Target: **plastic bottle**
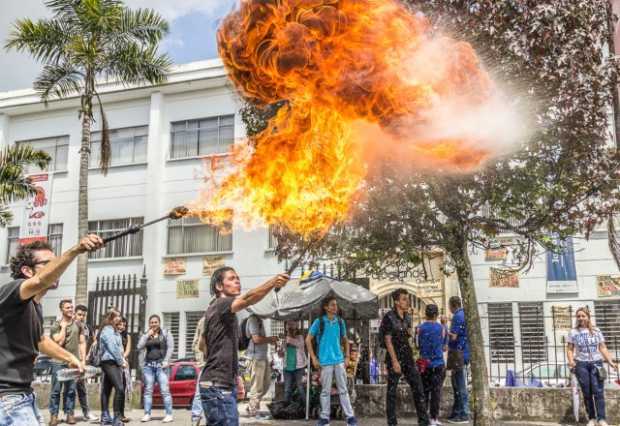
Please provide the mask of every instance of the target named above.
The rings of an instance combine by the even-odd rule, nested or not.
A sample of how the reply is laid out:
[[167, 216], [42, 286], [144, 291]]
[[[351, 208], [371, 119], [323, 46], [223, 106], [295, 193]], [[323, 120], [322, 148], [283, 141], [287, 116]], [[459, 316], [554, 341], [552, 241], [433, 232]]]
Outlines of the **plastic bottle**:
[[97, 375], [101, 374], [101, 369], [91, 366], [86, 366], [84, 372], [85, 373], [80, 373], [79, 369], [75, 368], [66, 368], [58, 371], [57, 376], [57, 380], [61, 382], [65, 381], [76, 380], [81, 378], [86, 379], [97, 376]]

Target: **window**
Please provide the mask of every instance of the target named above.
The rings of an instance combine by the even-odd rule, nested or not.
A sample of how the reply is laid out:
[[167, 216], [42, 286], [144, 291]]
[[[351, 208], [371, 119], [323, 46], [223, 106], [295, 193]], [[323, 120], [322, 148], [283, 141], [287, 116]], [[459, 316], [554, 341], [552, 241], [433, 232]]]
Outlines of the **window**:
[[[62, 252], [62, 246], [63, 224], [48, 224], [48, 233], [47, 237], [49, 243], [52, 247], [54, 252], [58, 257]], [[7, 252], [6, 263], [8, 264], [11, 257], [15, 255], [20, 244], [19, 239], [20, 227], [7, 227], [8, 235]]]
[[[67, 164], [69, 144], [69, 136], [63, 136], [51, 138], [16, 142], [19, 144], [30, 144], [35, 149], [46, 152], [50, 155], [51, 159], [47, 167], [47, 171], [54, 172], [60, 172], [67, 171]], [[42, 171], [34, 165], [27, 168], [25, 171], [28, 174], [36, 173]]]
[[617, 358], [620, 353], [620, 300], [612, 300], [608, 301], [594, 301], [595, 313], [595, 324], [601, 331], [605, 339], [606, 345], [614, 358]]
[[196, 377], [196, 368], [191, 365], [183, 365], [179, 367], [178, 368], [175, 375], [175, 379], [176, 381], [187, 380], [194, 380]]
[[204, 311], [194, 311], [190, 312], [186, 312], [186, 321], [185, 344], [185, 358], [193, 357], [194, 354], [192, 345], [194, 337], [196, 332], [196, 328], [199, 321], [204, 314]]
[[519, 303], [519, 310], [522, 358], [524, 363], [534, 363], [547, 361], [547, 350], [545, 334], [543, 303]]
[[178, 359], [179, 337], [179, 312], [175, 312], [171, 313], [163, 313], [163, 325], [166, 330], [171, 333], [174, 338], [174, 343], [175, 341], [172, 357], [174, 360]]
[[214, 226], [200, 222], [198, 218], [191, 217], [178, 220], [170, 220], [168, 226], [168, 239], [167, 250], [168, 254], [185, 254], [196, 253], [227, 252], [232, 250], [232, 231], [225, 232]]
[[[121, 129], [111, 130], [110, 135], [111, 153], [110, 166], [116, 166], [145, 163], [147, 160], [147, 150], [148, 126], [140, 126]], [[91, 145], [90, 168], [99, 168], [101, 144], [101, 132], [93, 132], [91, 135]]]
[[[89, 258], [94, 259], [142, 256], [143, 230], [138, 231], [140, 232], [122, 237], [109, 243], [103, 248], [94, 252], [89, 252]], [[89, 221], [89, 232], [94, 233], [104, 238], [125, 230], [130, 226], [141, 225], [143, 222], [143, 218], [127, 218], [123, 219], [118, 219], [95, 221]]]
[[227, 115], [209, 118], [176, 122], [171, 123], [171, 140], [170, 159], [188, 158], [226, 152], [229, 150], [229, 146], [234, 143], [234, 115]]
[[48, 242], [52, 247], [55, 255], [60, 256], [62, 252], [63, 225], [64, 224], [48, 224]]
[[489, 341], [489, 346], [491, 358], [491, 362], [506, 363], [514, 363], [514, 333], [513, 326], [512, 303], [494, 303], [488, 305]]
[[7, 227], [7, 232], [8, 230], [7, 243], [6, 264], [9, 264], [10, 258], [15, 255], [19, 246], [19, 237], [20, 227]]

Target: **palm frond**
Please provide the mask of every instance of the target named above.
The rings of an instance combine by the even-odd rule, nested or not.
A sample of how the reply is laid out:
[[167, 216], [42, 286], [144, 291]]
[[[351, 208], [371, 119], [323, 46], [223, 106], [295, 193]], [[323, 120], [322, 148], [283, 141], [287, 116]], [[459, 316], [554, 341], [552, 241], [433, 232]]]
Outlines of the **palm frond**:
[[21, 199], [35, 193], [35, 188], [28, 177], [24, 176], [24, 166], [34, 164], [41, 168], [46, 167], [50, 160], [50, 156], [45, 152], [34, 150], [31, 145], [23, 144], [6, 147], [0, 151], [0, 205], [8, 204], [16, 200]]
[[49, 154], [43, 151], [34, 149], [31, 145], [23, 143], [3, 148], [0, 152], [0, 170], [11, 165], [18, 165], [23, 166], [33, 164], [43, 169], [48, 165], [51, 158]]
[[8, 206], [0, 204], [0, 227], [5, 227], [11, 223], [13, 218], [13, 214], [9, 211]]
[[166, 54], [159, 54], [155, 46], [143, 47], [137, 43], [133, 42], [125, 42], [115, 46], [114, 50], [108, 54], [104, 63], [104, 71], [107, 76], [112, 76], [117, 78], [124, 84], [137, 84], [145, 81], [154, 84], [159, 84], [165, 81], [167, 72], [169, 71], [172, 62]]
[[75, 30], [69, 23], [59, 20], [41, 20], [34, 22], [28, 18], [16, 21], [5, 45], [5, 49], [14, 49], [21, 52], [27, 52], [33, 56], [35, 60], [48, 63], [57, 63], [65, 54], [65, 47], [70, 39]]
[[58, 65], [46, 65], [43, 69], [41, 73], [36, 79], [33, 85], [35, 90], [39, 93], [45, 103], [52, 95], [61, 98], [74, 94], [79, 93], [82, 86], [83, 77], [82, 73], [71, 64], [65, 62]]
[[125, 8], [123, 10], [122, 17], [118, 31], [110, 35], [117, 40], [133, 41], [143, 44], [158, 44], [165, 36], [169, 30], [169, 25], [161, 15], [152, 9], [137, 9], [133, 10]]

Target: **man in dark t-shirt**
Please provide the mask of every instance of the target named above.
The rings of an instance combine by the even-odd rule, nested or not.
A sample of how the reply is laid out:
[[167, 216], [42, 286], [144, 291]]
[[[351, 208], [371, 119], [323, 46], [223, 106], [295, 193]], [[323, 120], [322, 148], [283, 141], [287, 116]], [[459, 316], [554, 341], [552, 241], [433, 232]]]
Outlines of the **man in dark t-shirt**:
[[239, 328], [236, 313], [260, 301], [273, 289], [281, 289], [288, 281], [289, 277], [285, 274], [278, 275], [260, 286], [240, 295], [241, 286], [239, 277], [233, 268], [223, 267], [215, 271], [211, 279], [211, 292], [215, 297], [207, 308], [205, 315], [205, 323], [201, 348], [205, 355], [205, 366], [200, 378], [200, 390], [203, 409], [207, 416], [207, 426], [237, 426], [239, 423], [236, 400], [236, 380], [238, 372], [238, 352]]
[[31, 386], [35, 358], [40, 352], [73, 366], [83, 369], [82, 363], [72, 354], [62, 348], [49, 337], [43, 334], [41, 300], [49, 289], [57, 287], [60, 276], [79, 254], [98, 249], [104, 245], [102, 241], [97, 235], [91, 235], [82, 239], [80, 243], [57, 258], [48, 243], [37, 241], [20, 247], [10, 263], [12, 277], [16, 280], [0, 286], [0, 404], [3, 408], [0, 412], [0, 424], [33, 425], [39, 424], [39, 415]]

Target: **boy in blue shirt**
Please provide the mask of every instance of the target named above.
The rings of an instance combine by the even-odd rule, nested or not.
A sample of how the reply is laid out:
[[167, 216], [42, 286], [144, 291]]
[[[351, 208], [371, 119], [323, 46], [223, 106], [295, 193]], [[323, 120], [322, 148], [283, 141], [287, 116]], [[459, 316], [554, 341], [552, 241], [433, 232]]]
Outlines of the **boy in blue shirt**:
[[[347, 387], [346, 367], [349, 363], [349, 344], [346, 334], [346, 327], [344, 321], [337, 315], [338, 311], [337, 299], [330, 295], [322, 303], [323, 315], [314, 321], [306, 338], [306, 344], [313, 366], [320, 370], [322, 391], [320, 395], [321, 414], [316, 426], [329, 426], [331, 396], [330, 398], [332, 381], [335, 376], [341, 406], [347, 420], [347, 426], [357, 426]], [[318, 358], [313, 343], [314, 339], [318, 344]], [[344, 354], [342, 349], [344, 345]]]
[[426, 305], [425, 314], [426, 320], [417, 327], [417, 340], [420, 351], [420, 359], [424, 361], [425, 367], [424, 372], [421, 371], [422, 379], [426, 400], [430, 402], [430, 409], [431, 425], [439, 425], [438, 417], [439, 413], [441, 397], [441, 391], [445, 376], [445, 365], [443, 353], [447, 348], [447, 332], [443, 325], [437, 321], [439, 310], [437, 305], [433, 304]]
[[454, 296], [449, 299], [449, 308], [453, 315], [449, 332], [449, 339], [448, 350], [450, 359], [450, 352], [458, 352], [462, 353], [463, 365], [453, 366], [448, 365], [448, 369], [452, 367], [451, 381], [454, 393], [454, 404], [452, 410], [452, 414], [448, 420], [449, 423], [469, 423], [469, 412], [467, 386], [466, 378], [467, 376], [467, 366], [469, 363], [469, 348], [467, 332], [467, 327], [463, 310], [461, 300], [458, 296]]

